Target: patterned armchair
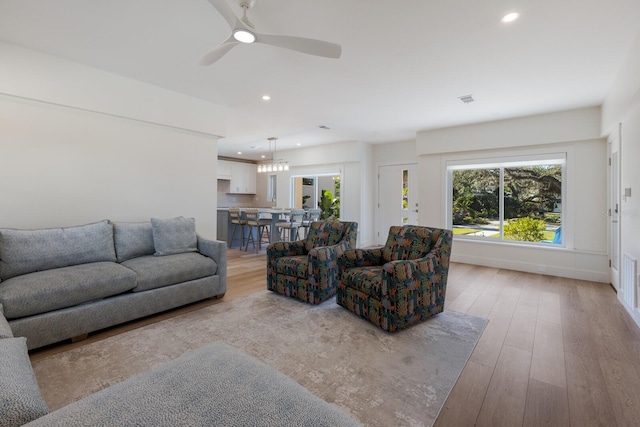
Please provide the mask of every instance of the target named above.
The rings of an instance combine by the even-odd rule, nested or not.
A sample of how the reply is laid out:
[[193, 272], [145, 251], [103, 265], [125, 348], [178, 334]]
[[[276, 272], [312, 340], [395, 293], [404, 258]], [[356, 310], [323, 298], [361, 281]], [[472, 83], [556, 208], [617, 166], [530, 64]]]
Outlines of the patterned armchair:
[[443, 311], [452, 241], [452, 232], [449, 230], [407, 225], [409, 226], [391, 226], [385, 247], [370, 249], [352, 249], [344, 251], [338, 260], [342, 270], [340, 282], [336, 294], [336, 303], [379, 326], [385, 331], [392, 332], [406, 328]]
[[290, 242], [278, 242], [270, 244], [267, 249], [267, 289], [288, 296], [294, 297], [313, 304], [318, 304], [330, 298], [335, 294], [340, 270], [337, 263], [338, 255], [347, 249], [355, 247], [357, 234], [357, 222], [322, 221], [311, 223], [306, 239]]

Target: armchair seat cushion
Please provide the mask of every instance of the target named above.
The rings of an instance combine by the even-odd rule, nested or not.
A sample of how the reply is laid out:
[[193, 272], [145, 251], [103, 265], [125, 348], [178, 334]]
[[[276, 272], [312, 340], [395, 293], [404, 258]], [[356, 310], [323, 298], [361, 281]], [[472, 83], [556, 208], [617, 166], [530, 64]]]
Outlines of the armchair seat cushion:
[[375, 266], [373, 267], [358, 267], [347, 269], [342, 275], [342, 279], [345, 283], [349, 283], [350, 287], [369, 296], [380, 298], [383, 280], [382, 270], [382, 266]]
[[308, 274], [309, 263], [309, 259], [307, 255], [303, 255], [299, 256], [293, 256], [277, 258], [275, 265], [275, 269], [276, 273], [288, 276], [292, 276], [302, 278], [307, 278]]

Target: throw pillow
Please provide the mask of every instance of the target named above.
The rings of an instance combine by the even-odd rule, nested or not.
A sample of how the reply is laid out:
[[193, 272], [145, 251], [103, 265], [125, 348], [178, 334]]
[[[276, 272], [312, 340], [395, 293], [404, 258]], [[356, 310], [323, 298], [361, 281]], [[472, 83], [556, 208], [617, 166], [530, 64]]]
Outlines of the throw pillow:
[[152, 255], [155, 253], [152, 226], [151, 222], [113, 222], [115, 248], [118, 263], [126, 260], [143, 256]]
[[151, 218], [152, 230], [156, 256], [161, 256], [180, 253], [197, 251], [197, 240], [195, 228], [195, 219], [191, 218], [177, 217], [178, 218], [165, 219]]
[[45, 415], [49, 412], [48, 408], [42, 396], [30, 363], [26, 343], [26, 337], [0, 339], [0, 413], [2, 413], [2, 425], [10, 427], [22, 425]]

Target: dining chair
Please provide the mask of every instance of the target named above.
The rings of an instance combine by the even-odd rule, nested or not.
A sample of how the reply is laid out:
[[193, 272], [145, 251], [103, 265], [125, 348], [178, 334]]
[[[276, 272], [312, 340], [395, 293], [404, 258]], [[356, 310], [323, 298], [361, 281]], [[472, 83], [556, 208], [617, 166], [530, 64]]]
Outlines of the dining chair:
[[322, 212], [322, 210], [318, 208], [310, 209], [305, 213], [305, 215], [303, 218], [301, 227], [304, 232], [304, 236], [300, 236], [302, 238], [307, 235], [311, 223], [319, 220]]
[[[298, 231], [302, 224], [303, 217], [306, 212], [302, 209], [297, 209], [293, 208], [290, 212], [288, 219], [288, 221], [284, 221], [276, 223], [276, 226], [281, 234], [281, 240], [294, 241], [298, 239]], [[285, 240], [285, 236], [289, 238]]]
[[241, 242], [240, 247], [241, 250], [245, 243], [244, 230], [246, 224], [247, 226], [247, 221], [241, 217], [241, 213], [240, 209], [236, 207], [235, 208], [231, 207], [233, 208], [229, 208], [229, 218], [232, 225], [232, 231], [231, 235], [229, 239], [228, 247], [231, 248], [235, 239], [236, 231], [239, 225], [241, 237], [240, 235]]
[[[262, 218], [258, 208], [247, 208], [245, 211], [246, 220], [249, 227], [249, 233], [246, 244], [245, 251], [248, 251], [249, 243], [253, 243], [254, 251], [256, 247], [257, 242], [257, 253], [261, 248], [261, 244], [266, 233], [266, 239], [265, 243], [271, 243], [270, 234], [270, 229], [271, 219]], [[254, 230], [256, 236], [254, 239]]]

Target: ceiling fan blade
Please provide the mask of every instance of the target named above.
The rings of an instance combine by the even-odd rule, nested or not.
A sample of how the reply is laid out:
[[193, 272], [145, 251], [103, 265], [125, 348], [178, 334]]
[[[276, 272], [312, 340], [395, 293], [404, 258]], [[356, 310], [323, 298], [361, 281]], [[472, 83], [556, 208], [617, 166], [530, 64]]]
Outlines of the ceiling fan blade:
[[312, 39], [292, 36], [274, 35], [256, 34], [256, 42], [267, 44], [317, 56], [320, 56], [330, 58], [340, 58], [341, 54], [341, 46], [338, 44]]
[[224, 56], [227, 52], [240, 43], [233, 38], [231, 35], [227, 40], [218, 46], [201, 57], [198, 63], [201, 65], [210, 65], [212, 64]]
[[225, 0], [207, 0], [220, 14], [227, 22], [232, 29], [238, 26], [239, 19], [236, 16], [233, 11]]

